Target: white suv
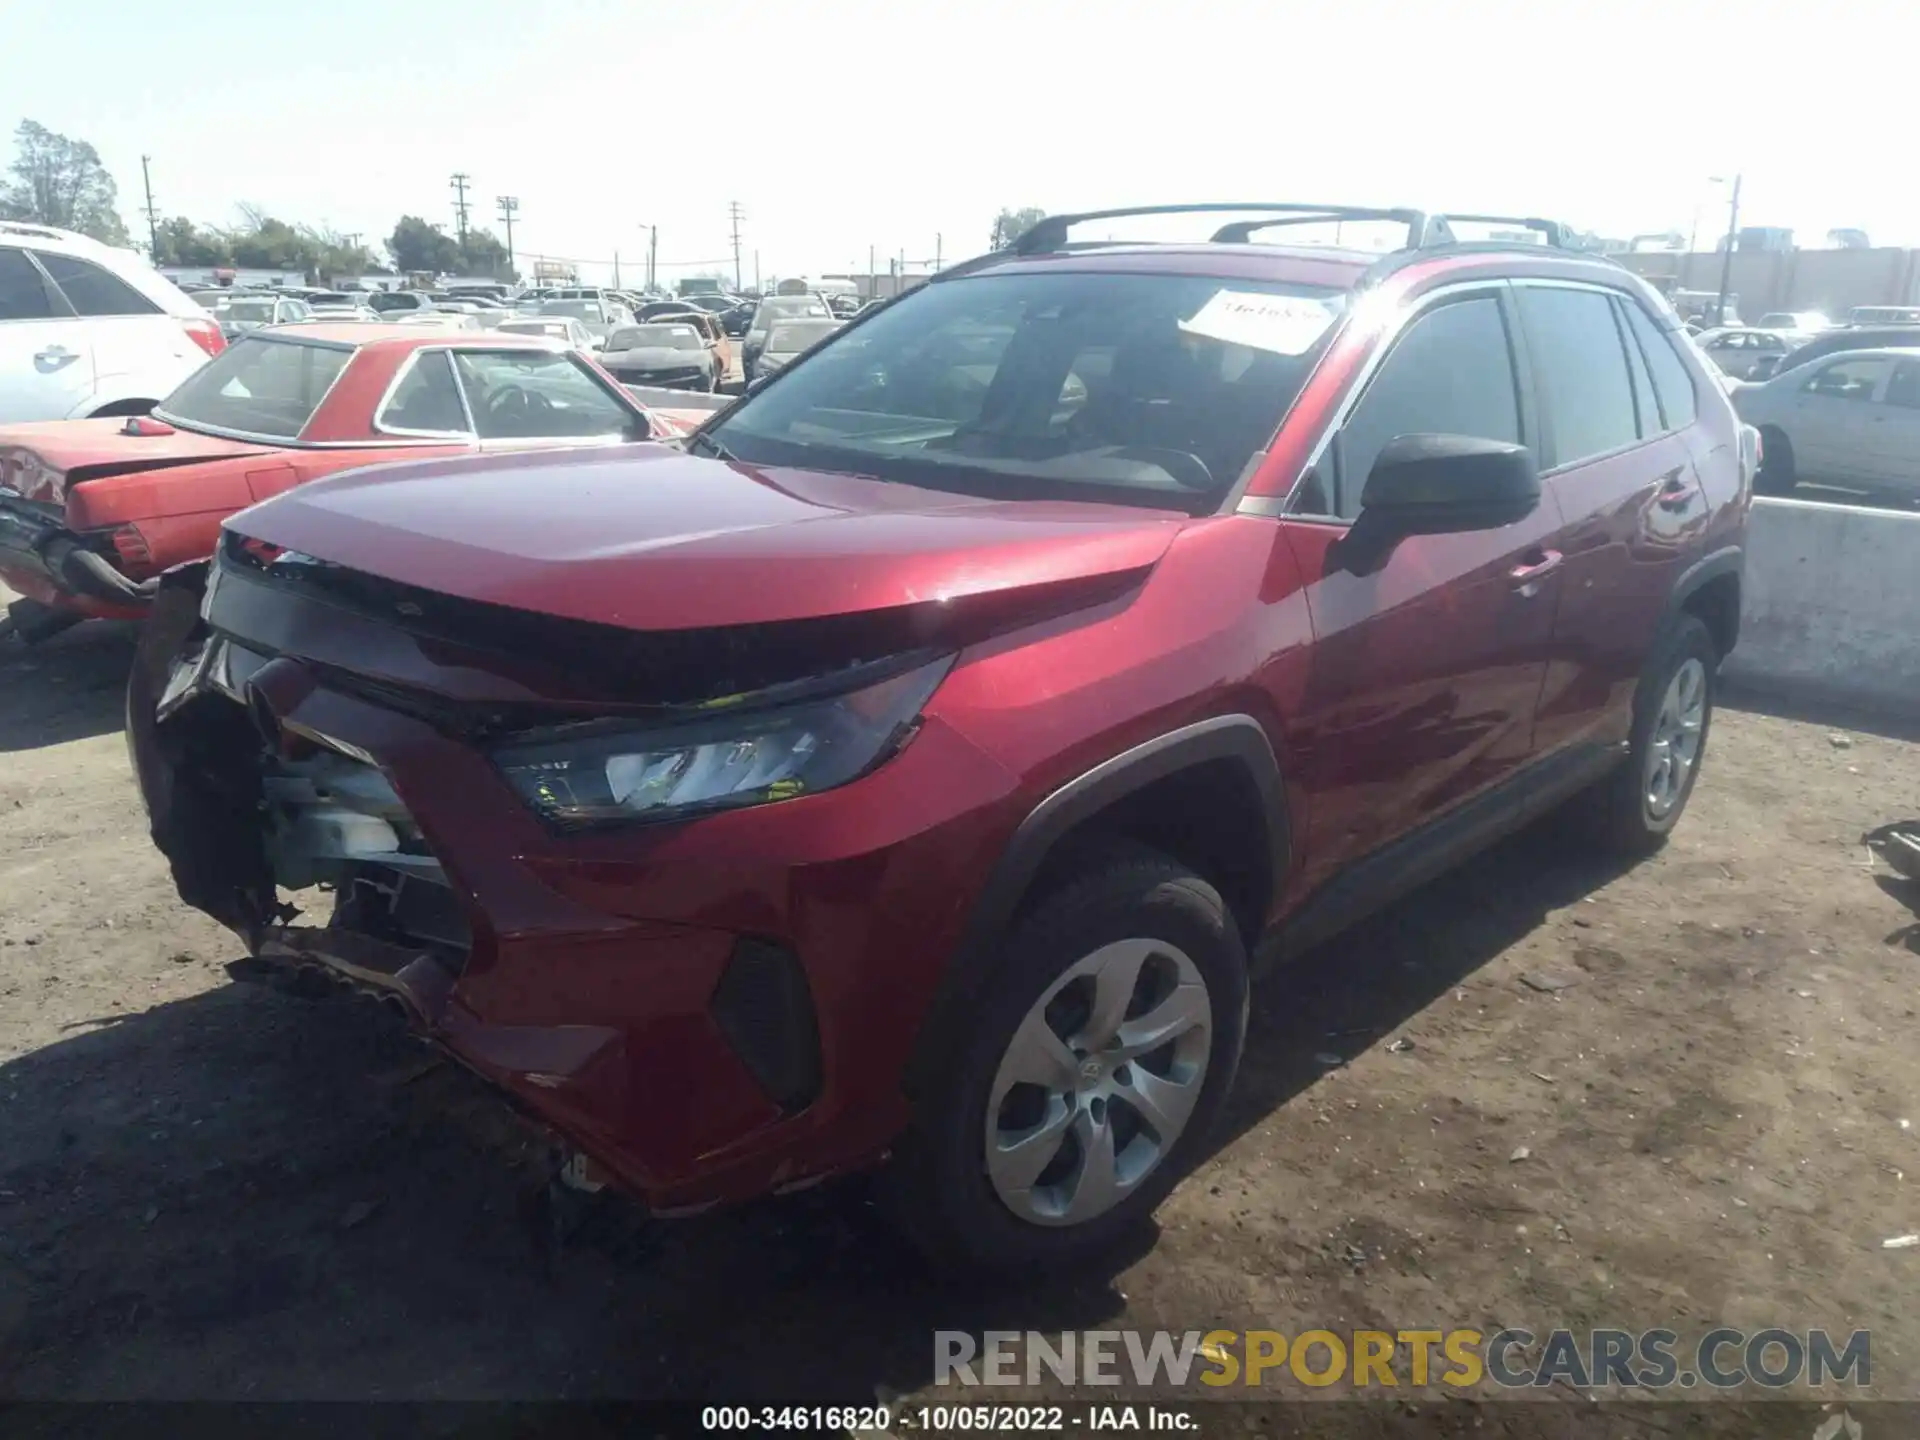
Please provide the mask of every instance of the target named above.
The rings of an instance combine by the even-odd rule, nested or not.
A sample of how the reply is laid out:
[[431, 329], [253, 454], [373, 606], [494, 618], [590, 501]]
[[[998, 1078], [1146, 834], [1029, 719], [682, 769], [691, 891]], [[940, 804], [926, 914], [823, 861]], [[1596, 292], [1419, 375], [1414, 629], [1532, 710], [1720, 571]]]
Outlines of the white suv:
[[217, 321], [134, 252], [107, 246], [72, 232], [28, 223], [0, 221], [0, 423], [143, 413], [226, 344]]

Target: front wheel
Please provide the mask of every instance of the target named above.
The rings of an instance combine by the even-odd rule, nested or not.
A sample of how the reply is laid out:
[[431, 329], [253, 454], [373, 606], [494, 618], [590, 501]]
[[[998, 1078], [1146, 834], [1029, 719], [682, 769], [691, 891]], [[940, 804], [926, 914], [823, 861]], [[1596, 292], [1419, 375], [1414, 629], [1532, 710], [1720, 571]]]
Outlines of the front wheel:
[[1200, 1155], [1238, 1067], [1247, 1018], [1247, 969], [1244, 943], [1217, 890], [1204, 879], [1159, 853], [1132, 846], [1107, 851], [1025, 915], [1006, 939], [1001, 961], [960, 1038], [936, 1073], [888, 1173], [891, 1208], [904, 1229], [941, 1265], [1013, 1271], [1081, 1263], [1112, 1247], [1149, 1215]]
[[1709, 630], [1699, 618], [1686, 614], [1665, 634], [1647, 663], [1635, 695], [1634, 718], [1627, 760], [1590, 794], [1598, 835], [1609, 848], [1630, 855], [1644, 855], [1660, 848], [1684, 812], [1702, 764], [1711, 723], [1719, 654]]

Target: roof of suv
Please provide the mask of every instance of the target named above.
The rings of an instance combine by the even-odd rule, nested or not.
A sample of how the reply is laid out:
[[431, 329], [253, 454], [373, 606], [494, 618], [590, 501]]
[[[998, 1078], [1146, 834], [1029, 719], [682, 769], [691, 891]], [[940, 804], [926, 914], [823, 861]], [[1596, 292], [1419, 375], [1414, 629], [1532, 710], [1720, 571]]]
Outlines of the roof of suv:
[[[1352, 289], [1414, 267], [1504, 269], [1519, 263], [1528, 274], [1590, 279], [1656, 294], [1650, 287], [1608, 257], [1572, 244], [1565, 226], [1543, 219], [1484, 215], [1448, 215], [1357, 207], [1235, 202], [1223, 205], [1150, 206], [1047, 217], [1008, 247], [952, 267], [931, 278], [938, 280], [979, 273], [1019, 273], [1063, 265], [1091, 271], [1183, 273], [1228, 279], [1262, 279]], [[1210, 240], [1169, 242], [1119, 241], [1073, 242], [1066, 237], [1071, 225], [1128, 216], [1225, 212], [1256, 216], [1223, 225]], [[1270, 243], [1253, 240], [1253, 232], [1344, 219], [1387, 221], [1407, 226], [1407, 243], [1392, 251], [1330, 245]], [[1539, 240], [1459, 241], [1451, 225], [1456, 220], [1514, 226], [1538, 234]]]
[[12, 244], [37, 251], [65, 253], [105, 268], [169, 315], [180, 319], [205, 318], [205, 311], [178, 286], [154, 269], [144, 256], [131, 248], [110, 246], [76, 232], [30, 222], [0, 221], [0, 244]]

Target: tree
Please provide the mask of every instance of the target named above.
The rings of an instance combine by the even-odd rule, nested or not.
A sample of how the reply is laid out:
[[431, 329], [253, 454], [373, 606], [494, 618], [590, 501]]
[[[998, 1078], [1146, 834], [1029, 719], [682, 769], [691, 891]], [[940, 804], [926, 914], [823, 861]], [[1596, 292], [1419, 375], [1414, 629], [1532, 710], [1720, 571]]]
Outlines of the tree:
[[234, 262], [240, 268], [307, 271], [312, 268], [313, 257], [310, 247], [301, 232], [292, 225], [267, 215], [256, 206], [244, 204], [238, 207], [245, 223], [225, 234]]
[[486, 229], [470, 229], [467, 233], [462, 269], [465, 275], [472, 277], [485, 277], [510, 282], [517, 281], [518, 277], [500, 240]]
[[458, 242], [438, 227], [417, 216], [407, 215], [400, 219], [387, 243], [396, 269], [402, 272], [422, 272], [432, 274], [452, 273], [460, 268], [461, 258]]
[[158, 263], [163, 265], [198, 268], [227, 266], [232, 263], [231, 247], [226, 237], [212, 228], [202, 230], [186, 217], [170, 217], [157, 225]]
[[31, 120], [22, 120], [16, 131], [17, 152], [11, 168], [12, 180], [0, 184], [0, 217], [24, 220], [79, 232], [110, 245], [125, 246], [129, 243], [126, 229], [117, 211], [117, 187], [92, 145], [51, 131]]
[[996, 250], [1009, 247], [1024, 233], [1046, 217], [1047, 212], [1037, 207], [1028, 206], [1015, 209], [1002, 209], [994, 221], [990, 248]]
[[307, 272], [317, 280], [331, 282], [379, 272], [381, 268], [372, 253], [355, 239], [329, 228], [300, 225], [298, 232], [305, 256]]

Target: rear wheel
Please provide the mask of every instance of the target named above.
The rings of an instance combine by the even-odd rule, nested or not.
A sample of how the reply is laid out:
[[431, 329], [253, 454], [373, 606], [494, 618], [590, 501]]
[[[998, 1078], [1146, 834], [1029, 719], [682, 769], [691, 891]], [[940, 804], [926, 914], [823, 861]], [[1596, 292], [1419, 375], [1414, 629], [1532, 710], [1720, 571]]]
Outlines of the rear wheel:
[[895, 1217], [936, 1263], [1017, 1271], [1082, 1262], [1115, 1245], [1147, 1216], [1202, 1153], [1240, 1059], [1247, 1005], [1246, 956], [1241, 938], [1214, 886], [1158, 852], [1131, 846], [1106, 852], [1021, 918], [1007, 938], [1001, 966], [925, 1097], [888, 1173]]
[[1703, 761], [1711, 722], [1719, 655], [1707, 626], [1695, 616], [1685, 615], [1668, 631], [1647, 663], [1636, 693], [1628, 760], [1586, 797], [1594, 810], [1595, 829], [1607, 847], [1626, 854], [1649, 854], [1661, 846], [1684, 812]]
[[1762, 463], [1755, 481], [1755, 492], [1762, 495], [1787, 496], [1794, 492], [1797, 482], [1794, 452], [1791, 443], [1783, 432], [1773, 426], [1761, 429]]

